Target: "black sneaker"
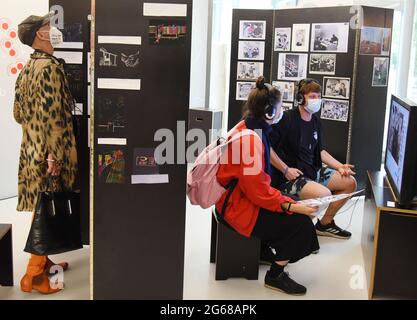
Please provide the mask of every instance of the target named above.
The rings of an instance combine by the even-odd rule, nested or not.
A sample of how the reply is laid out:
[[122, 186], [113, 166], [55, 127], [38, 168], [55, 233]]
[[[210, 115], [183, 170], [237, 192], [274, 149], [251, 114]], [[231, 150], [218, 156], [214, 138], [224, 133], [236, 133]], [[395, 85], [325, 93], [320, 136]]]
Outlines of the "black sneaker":
[[262, 246], [259, 265], [271, 266], [276, 260], [275, 255], [271, 248], [268, 246]]
[[353, 235], [351, 233], [338, 227], [334, 221], [330, 224], [325, 226], [322, 225], [320, 221], [318, 221], [316, 225], [316, 231], [318, 236], [328, 237], [332, 237], [337, 239], [346, 240], [350, 239]]
[[287, 272], [283, 272], [276, 278], [272, 278], [270, 275], [270, 271], [268, 271], [265, 278], [265, 287], [273, 290], [285, 293], [289, 295], [298, 296], [304, 296], [307, 292], [307, 288], [299, 284], [292, 280]]

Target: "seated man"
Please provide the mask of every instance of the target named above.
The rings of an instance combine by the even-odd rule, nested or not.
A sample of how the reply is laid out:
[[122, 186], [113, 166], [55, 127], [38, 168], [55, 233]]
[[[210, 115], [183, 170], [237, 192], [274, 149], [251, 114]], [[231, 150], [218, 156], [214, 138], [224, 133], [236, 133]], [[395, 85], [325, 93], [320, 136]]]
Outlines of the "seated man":
[[[286, 112], [281, 122], [273, 127], [271, 138], [272, 145], [271, 162], [273, 166], [272, 178], [274, 187], [289, 195], [303, 199], [308, 199], [355, 192], [358, 187], [353, 173], [354, 166], [340, 163], [322, 147], [322, 132], [320, 118], [317, 113], [321, 110], [321, 85], [316, 81], [311, 79], [301, 80], [298, 86], [297, 99], [298, 107]], [[337, 226], [334, 219], [338, 211], [345, 205], [348, 199], [331, 204], [322, 220], [317, 222], [316, 229], [319, 236], [333, 237], [339, 239], [350, 239], [352, 234]]]

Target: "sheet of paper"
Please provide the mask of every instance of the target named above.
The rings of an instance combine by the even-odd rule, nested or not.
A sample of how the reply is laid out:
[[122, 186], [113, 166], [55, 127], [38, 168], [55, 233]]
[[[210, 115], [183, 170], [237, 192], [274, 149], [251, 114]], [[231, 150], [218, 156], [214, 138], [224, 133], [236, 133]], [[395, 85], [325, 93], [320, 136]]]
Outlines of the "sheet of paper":
[[92, 147], [91, 146], [91, 119], [89, 116], [88, 121], [88, 129], [87, 127], [88, 135], [88, 148]]
[[98, 43], [101, 44], [117, 44], [136, 45], [141, 45], [143, 39], [139, 36], [98, 36]]
[[88, 116], [92, 115], [91, 114], [91, 93], [92, 95], [91, 89], [91, 85], [89, 85], [88, 88]]
[[141, 80], [139, 79], [123, 79], [103, 78], [99, 78], [98, 81], [98, 88], [100, 89], [104, 89], [125, 90], [140, 90], [141, 88]]
[[76, 104], [75, 115], [80, 116], [84, 115], [83, 114], [83, 104], [79, 103]]
[[169, 182], [169, 176], [164, 174], [159, 174], [157, 175], [132, 175], [132, 184], [168, 184]]
[[308, 206], [316, 206], [321, 208], [330, 204], [336, 202], [350, 198], [351, 198], [355, 196], [364, 192], [366, 190], [362, 190], [349, 194], [345, 194], [332, 196], [321, 198], [310, 199], [301, 201], [298, 203]]
[[83, 53], [81, 52], [77, 52], [59, 51], [55, 51], [54, 54], [54, 56], [60, 59], [64, 59], [67, 65], [68, 64], [82, 64], [83, 62]]
[[63, 43], [57, 46], [56, 47], [56, 48], [63, 49], [83, 49], [83, 42], [63, 42]]
[[127, 145], [127, 139], [123, 138], [99, 138], [98, 140], [98, 144], [101, 145]]
[[396, 208], [396, 203], [394, 202], [389, 202], [391, 201], [387, 202], [387, 207], [392, 208]]
[[144, 3], [143, 8], [144, 16], [153, 16], [157, 17], [161, 16], [166, 17], [186, 17], [187, 15], [187, 5], [185, 4], [179, 4], [159, 3]]

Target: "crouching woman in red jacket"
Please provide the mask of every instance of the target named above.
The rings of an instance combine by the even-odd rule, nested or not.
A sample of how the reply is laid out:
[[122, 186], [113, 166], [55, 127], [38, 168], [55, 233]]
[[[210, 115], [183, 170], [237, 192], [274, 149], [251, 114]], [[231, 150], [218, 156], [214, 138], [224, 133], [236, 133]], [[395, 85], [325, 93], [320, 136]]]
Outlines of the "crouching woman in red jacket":
[[[225, 222], [243, 236], [256, 238], [272, 247], [276, 251], [275, 262], [265, 276], [265, 287], [294, 295], [304, 295], [308, 291], [305, 287], [295, 282], [284, 269], [290, 263], [295, 263], [320, 249], [314, 225], [311, 216], [319, 209], [300, 205], [290, 198], [282, 195], [279, 191], [271, 187], [270, 166], [270, 145], [269, 136], [271, 132], [271, 125], [278, 123], [283, 115], [281, 94], [277, 89], [265, 83], [265, 79], [261, 76], [256, 83], [256, 88], [251, 91], [246, 107], [247, 112], [244, 120], [238, 125], [237, 130], [243, 132], [247, 130], [253, 130], [258, 135], [242, 136], [240, 140], [230, 145], [228, 149], [228, 160], [221, 163], [217, 176], [219, 183], [226, 186], [233, 180], [239, 181], [231, 196], [225, 210], [224, 217]], [[217, 212], [221, 212], [227, 196], [226, 193], [216, 206]], [[236, 151], [239, 151], [240, 161], [236, 161]]]

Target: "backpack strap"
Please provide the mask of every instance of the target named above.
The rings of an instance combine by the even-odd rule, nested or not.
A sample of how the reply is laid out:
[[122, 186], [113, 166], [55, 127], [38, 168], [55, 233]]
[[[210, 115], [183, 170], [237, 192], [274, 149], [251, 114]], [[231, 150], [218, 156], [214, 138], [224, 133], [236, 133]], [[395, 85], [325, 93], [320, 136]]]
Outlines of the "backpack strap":
[[221, 222], [225, 222], [225, 219], [224, 219], [228, 203], [232, 195], [238, 184], [239, 180], [238, 179], [234, 179], [229, 182], [229, 183], [226, 187], [226, 188], [228, 191], [228, 193], [226, 197], [223, 205], [222, 210], [220, 214], [219, 215], [216, 209], [215, 211], [217, 220]]

